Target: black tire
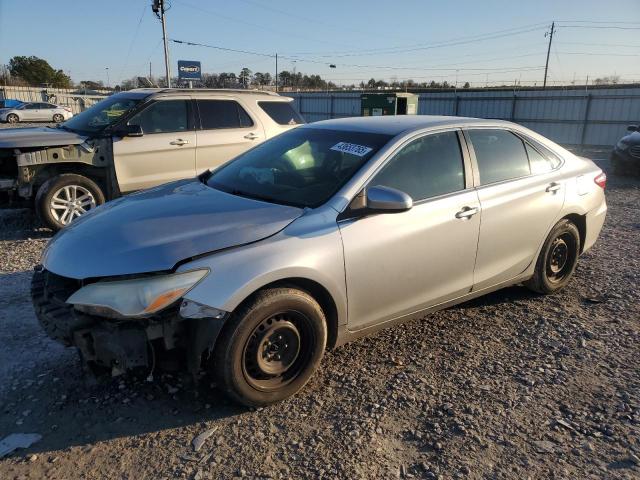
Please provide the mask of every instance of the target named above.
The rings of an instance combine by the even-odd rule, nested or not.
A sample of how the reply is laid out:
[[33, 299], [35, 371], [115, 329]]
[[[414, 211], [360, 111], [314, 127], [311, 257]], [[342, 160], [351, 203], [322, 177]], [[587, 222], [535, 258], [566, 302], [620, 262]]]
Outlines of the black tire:
[[64, 116], [61, 114], [54, 114], [53, 117], [53, 122], [58, 123], [62, 123], [64, 120]]
[[[62, 174], [51, 178], [41, 185], [37, 193], [35, 202], [36, 212], [41, 221], [48, 227], [55, 231], [60, 230], [87, 211], [104, 203], [105, 197], [101, 189], [92, 179], [76, 174]], [[58, 207], [67, 197], [70, 213], [62, 207]], [[65, 194], [65, 187], [67, 192], [76, 192], [75, 196]], [[70, 205], [74, 198], [79, 202], [75, 205]]]
[[221, 389], [234, 400], [250, 407], [264, 406], [288, 398], [303, 388], [317, 368], [323, 356], [327, 339], [327, 326], [324, 313], [316, 300], [307, 293], [293, 288], [272, 288], [259, 291], [239, 307], [228, 320], [217, 342], [211, 367]]
[[551, 294], [565, 287], [570, 280], [575, 270], [581, 247], [579, 229], [570, 221], [564, 218], [554, 226], [544, 243], [536, 263], [534, 274], [525, 284], [529, 289], [542, 294]]
[[6, 119], [7, 123], [9, 123], [14, 124], [19, 122], [19, 118], [17, 114], [12, 114], [14, 113], [7, 115]]

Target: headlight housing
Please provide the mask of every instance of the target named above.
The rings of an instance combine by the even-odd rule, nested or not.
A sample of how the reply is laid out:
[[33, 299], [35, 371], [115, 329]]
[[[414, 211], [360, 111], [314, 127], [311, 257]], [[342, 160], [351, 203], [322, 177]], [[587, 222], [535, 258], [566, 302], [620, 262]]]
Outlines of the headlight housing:
[[67, 303], [73, 304], [76, 309], [88, 313], [117, 318], [122, 317], [143, 317], [151, 315], [169, 306], [185, 294], [209, 273], [208, 269], [196, 270], [172, 274], [160, 275], [127, 280], [107, 281], [102, 281], [87, 285], [73, 294], [67, 299]]

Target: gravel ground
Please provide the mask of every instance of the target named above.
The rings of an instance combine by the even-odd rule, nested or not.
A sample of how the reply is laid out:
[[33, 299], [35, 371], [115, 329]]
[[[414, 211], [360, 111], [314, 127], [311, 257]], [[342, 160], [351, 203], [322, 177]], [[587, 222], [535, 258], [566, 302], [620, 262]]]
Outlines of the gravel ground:
[[[76, 354], [47, 339], [38, 327], [28, 296], [30, 273], [47, 241], [48, 231], [35, 228], [33, 217], [28, 210], [0, 210], [0, 437], [17, 432], [42, 434], [42, 441], [0, 460], [0, 478], [100, 479], [179, 478], [201, 479], [234, 478], [640, 478], [640, 291], [640, 223], [636, 212], [640, 201], [640, 181], [610, 176], [608, 192], [609, 216], [598, 244], [581, 258], [574, 280], [563, 292], [545, 298], [515, 286], [348, 345], [326, 355], [320, 369], [304, 391], [286, 402], [256, 411], [236, 407], [208, 385], [195, 392], [182, 387], [180, 379], [166, 375], [149, 382], [129, 376], [96, 384], [81, 375]], [[191, 441], [200, 434], [207, 439], [196, 453]]]

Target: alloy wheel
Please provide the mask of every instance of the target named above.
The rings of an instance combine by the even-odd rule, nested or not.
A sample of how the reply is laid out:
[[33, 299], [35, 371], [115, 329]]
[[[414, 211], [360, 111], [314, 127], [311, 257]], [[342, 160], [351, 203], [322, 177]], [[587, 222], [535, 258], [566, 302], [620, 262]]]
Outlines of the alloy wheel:
[[63, 225], [67, 225], [72, 222], [75, 218], [79, 217], [91, 209], [97, 206], [94, 195], [87, 188], [77, 185], [69, 185], [61, 188], [55, 192], [51, 199], [50, 206], [50, 211], [55, 220]]

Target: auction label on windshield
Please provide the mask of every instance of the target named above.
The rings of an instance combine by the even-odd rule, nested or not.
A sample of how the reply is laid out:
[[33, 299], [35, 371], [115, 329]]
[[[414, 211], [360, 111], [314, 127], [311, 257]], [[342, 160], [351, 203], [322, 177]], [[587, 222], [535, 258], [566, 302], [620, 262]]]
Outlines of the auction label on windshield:
[[362, 157], [372, 151], [372, 148], [360, 145], [344, 142], [339, 142], [330, 149], [336, 151], [337, 151], [354, 155], [360, 157]]

